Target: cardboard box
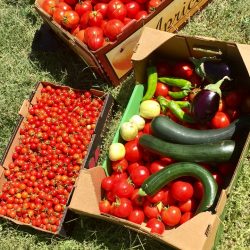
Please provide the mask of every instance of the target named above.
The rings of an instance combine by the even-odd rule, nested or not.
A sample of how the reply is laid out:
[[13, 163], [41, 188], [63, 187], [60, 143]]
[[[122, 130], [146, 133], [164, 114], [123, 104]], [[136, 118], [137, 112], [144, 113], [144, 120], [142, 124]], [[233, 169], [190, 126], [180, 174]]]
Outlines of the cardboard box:
[[[19, 114], [20, 116], [16, 126], [13, 132], [7, 147], [6, 148], [0, 163], [0, 193], [3, 185], [6, 181], [4, 174], [4, 170], [8, 169], [9, 163], [13, 162], [12, 155], [16, 146], [19, 145], [20, 134], [20, 130], [25, 122], [28, 115], [28, 109], [37, 102], [37, 98], [41, 95], [41, 89], [46, 86], [50, 85], [54, 88], [67, 89], [73, 89], [68, 87], [62, 86], [56, 84], [45, 82], [39, 82], [34, 90], [31, 94], [29, 99], [24, 101], [20, 109]], [[103, 108], [101, 112], [97, 121], [94, 133], [92, 136], [85, 158], [83, 159], [82, 168], [91, 168], [95, 166], [97, 162], [99, 154], [102, 138], [100, 138], [104, 135], [106, 123], [111, 113], [114, 102], [113, 97], [109, 94], [105, 94], [104, 92], [97, 89], [89, 89], [93, 96], [101, 98], [104, 102]], [[68, 206], [67, 206], [74, 191], [74, 188], [73, 188], [68, 198], [67, 204], [57, 232], [53, 234], [65, 235], [69, 232], [72, 227], [73, 223], [71, 223], [75, 217], [75, 214], [68, 210]], [[11, 221], [22, 226], [29, 226], [38, 230], [51, 233], [51, 232], [41, 229], [41, 228], [26, 224], [19, 221], [6, 216], [0, 216], [0, 217]]]
[[123, 33], [117, 38], [117, 41], [110, 43], [96, 51], [89, 50], [86, 45], [68, 32], [55, 22], [52, 19], [41, 7], [44, 0], [35, 0], [35, 8], [42, 18], [67, 45], [77, 54], [78, 54], [94, 73], [96, 73], [104, 79], [116, 86], [120, 84], [128, 75], [132, 71], [131, 57], [133, 53], [133, 50], [139, 38], [144, 26], [153, 28], [165, 31], [174, 32], [178, 30], [182, 26], [196, 13], [202, 9], [210, 0], [163, 0], [161, 5], [151, 14], [147, 18], [138, 21], [134, 20], [129, 26], [125, 28]]
[[[218, 229], [222, 219], [222, 215], [229, 195], [236, 181], [242, 165], [242, 162], [248, 151], [250, 140], [250, 134], [247, 130], [246, 133], [242, 133], [241, 153], [234, 173], [231, 179], [228, 180], [225, 188], [221, 190], [218, 198], [211, 211], [201, 212], [185, 223], [173, 229], [167, 230], [161, 235], [151, 234], [145, 224], [139, 225], [130, 222], [126, 220], [117, 218], [110, 215], [99, 214], [98, 203], [101, 199], [101, 181], [106, 175], [109, 169], [109, 159], [104, 162], [102, 167], [97, 167], [90, 170], [83, 170], [76, 185], [76, 188], [69, 205], [69, 209], [81, 215], [85, 215], [97, 218], [119, 224], [153, 238], [167, 245], [178, 249], [189, 250], [199, 250], [212, 249], [214, 245], [216, 236], [218, 238]], [[186, 59], [190, 56], [200, 57], [215, 54], [219, 54], [230, 62], [234, 71], [235, 78], [244, 79], [246, 86], [250, 86], [250, 46], [247, 45], [217, 41], [211, 38], [203, 38], [183, 36], [165, 32], [145, 28], [143, 33], [138, 43], [137, 49], [132, 58], [135, 70], [135, 74], [137, 82], [142, 83], [145, 76], [145, 70], [148, 60], [152, 60], [160, 54], [164, 58]], [[141, 83], [135, 86], [135, 87], [120, 124], [126, 121], [133, 115], [139, 113], [139, 105], [144, 93], [144, 87]], [[114, 138], [113, 142], [118, 142], [120, 139], [118, 130]], [[82, 193], [87, 194], [83, 198]], [[158, 38], [156, 42], [154, 36]]]

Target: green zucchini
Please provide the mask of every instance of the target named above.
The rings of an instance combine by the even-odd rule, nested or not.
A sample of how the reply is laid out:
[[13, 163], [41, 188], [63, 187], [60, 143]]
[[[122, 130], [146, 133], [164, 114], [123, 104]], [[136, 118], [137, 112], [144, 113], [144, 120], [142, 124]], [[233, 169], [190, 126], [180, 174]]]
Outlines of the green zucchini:
[[195, 213], [196, 214], [208, 210], [213, 204], [215, 200], [217, 192], [218, 187], [216, 182], [211, 173], [207, 170], [199, 165], [195, 163], [185, 162], [179, 162], [171, 164], [157, 172], [153, 174], [148, 178], [144, 181], [139, 191], [139, 195], [143, 196], [148, 195], [153, 195], [161, 189], [170, 182], [178, 178], [185, 176], [190, 176], [196, 178], [202, 182], [204, 189], [204, 193], [201, 201]]
[[143, 134], [139, 140], [139, 144], [144, 148], [152, 152], [163, 156], [167, 156], [179, 161], [203, 162], [212, 163], [225, 162], [234, 159], [236, 154], [238, 154], [235, 146], [235, 142], [232, 140], [224, 140], [217, 142], [212, 143], [196, 144], [191, 145], [179, 144], [172, 143], [164, 141], [158, 138], [151, 135]]
[[151, 123], [151, 127], [153, 134], [157, 137], [170, 142], [185, 144], [199, 144], [204, 143], [215, 142], [220, 140], [231, 139], [236, 133], [243, 129], [248, 130], [249, 132], [250, 126], [250, 114], [239, 118], [233, 122], [227, 127], [219, 129], [198, 130], [185, 127], [175, 122], [166, 116], [159, 116], [154, 118]]

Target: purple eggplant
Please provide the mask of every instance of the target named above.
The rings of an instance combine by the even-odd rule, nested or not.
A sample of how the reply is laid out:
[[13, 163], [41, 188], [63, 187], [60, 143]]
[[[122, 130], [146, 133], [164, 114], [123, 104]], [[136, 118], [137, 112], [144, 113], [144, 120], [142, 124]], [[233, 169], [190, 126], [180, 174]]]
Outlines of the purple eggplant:
[[210, 58], [204, 57], [199, 59], [191, 57], [190, 59], [193, 63], [194, 64], [196, 73], [203, 79], [205, 79], [209, 81], [210, 83], [214, 83], [226, 76], [230, 77], [231, 75], [231, 71], [229, 66], [224, 62], [219, 61], [212, 58]]
[[220, 87], [225, 80], [230, 80], [230, 78], [226, 76], [227, 77], [224, 77], [216, 83], [214, 84], [210, 84], [206, 86], [200, 91], [196, 94], [192, 103], [191, 108], [191, 112], [196, 121], [201, 122], [206, 122], [212, 119], [215, 114], [218, 110], [222, 93], [221, 92]]

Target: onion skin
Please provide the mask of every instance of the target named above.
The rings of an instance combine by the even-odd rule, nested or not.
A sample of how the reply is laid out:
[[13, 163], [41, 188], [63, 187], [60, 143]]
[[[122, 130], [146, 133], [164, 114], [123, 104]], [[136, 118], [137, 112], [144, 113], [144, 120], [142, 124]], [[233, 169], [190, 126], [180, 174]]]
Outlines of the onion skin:
[[220, 101], [220, 95], [216, 92], [204, 89], [203, 89], [195, 95], [192, 105], [191, 112], [196, 121], [202, 122], [206, 122], [212, 119], [215, 114], [218, 110]]

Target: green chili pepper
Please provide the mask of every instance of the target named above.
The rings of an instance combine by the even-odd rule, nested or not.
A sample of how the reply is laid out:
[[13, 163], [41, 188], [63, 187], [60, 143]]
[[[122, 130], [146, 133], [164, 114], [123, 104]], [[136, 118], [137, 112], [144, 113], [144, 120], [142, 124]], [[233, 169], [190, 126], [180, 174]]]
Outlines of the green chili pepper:
[[163, 97], [163, 96], [159, 96], [158, 95], [157, 100], [159, 103], [161, 107], [161, 109], [163, 112], [164, 113], [165, 113], [167, 108], [169, 108], [169, 106], [170, 102], [174, 102], [181, 108], [190, 108], [191, 105], [190, 102], [186, 101], [177, 101], [169, 100]]
[[161, 77], [157, 79], [159, 80], [157, 81], [161, 81], [160, 82], [168, 84], [170, 86], [178, 87], [184, 90], [190, 90], [192, 86], [192, 83], [190, 81], [183, 79], [171, 77]]
[[156, 90], [157, 84], [157, 77], [158, 79], [156, 67], [152, 66], [151, 66], [147, 68], [147, 90], [143, 98], [142, 97], [142, 101], [148, 100], [152, 98]]
[[188, 95], [190, 91], [188, 90], [183, 90], [181, 91], [176, 92], [170, 91], [168, 92], [169, 96], [170, 96], [175, 99], [181, 99], [187, 96], [188, 96]]
[[189, 115], [185, 113], [175, 101], [170, 101], [168, 106], [171, 111], [179, 120], [191, 123], [194, 123], [195, 122], [193, 118]]

